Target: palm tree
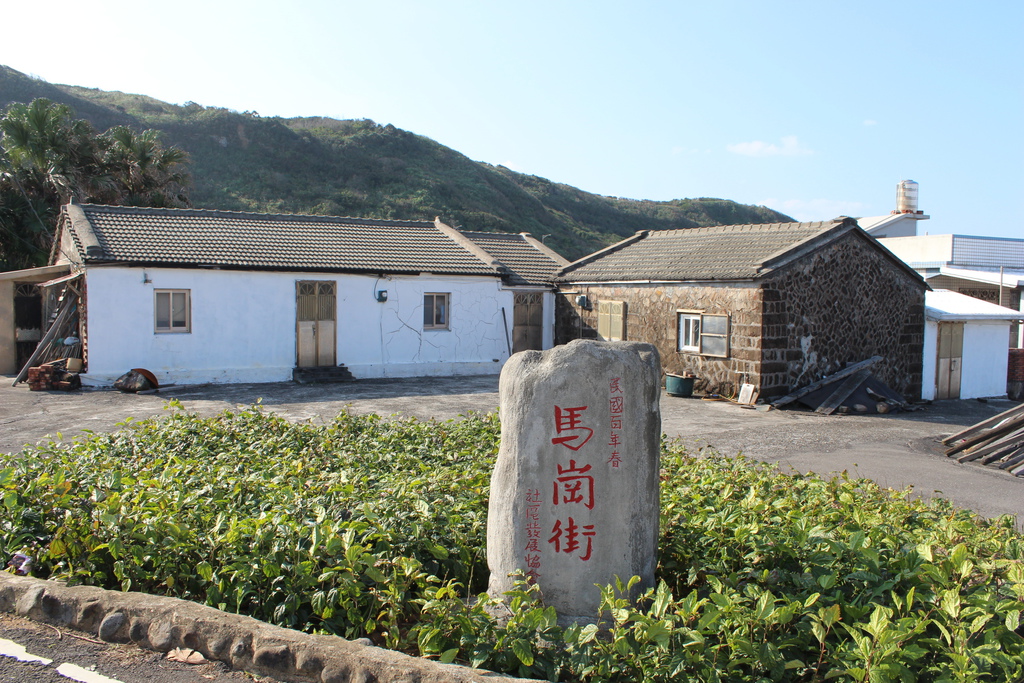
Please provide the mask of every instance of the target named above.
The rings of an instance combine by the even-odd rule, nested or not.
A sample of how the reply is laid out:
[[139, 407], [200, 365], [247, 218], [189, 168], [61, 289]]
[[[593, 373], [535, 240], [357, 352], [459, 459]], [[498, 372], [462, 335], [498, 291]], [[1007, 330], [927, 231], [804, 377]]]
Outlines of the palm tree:
[[113, 188], [117, 195], [114, 201], [106, 202], [136, 206], [169, 207], [190, 205], [184, 190], [189, 181], [189, 177], [183, 166], [188, 162], [188, 154], [176, 147], [162, 147], [157, 130], [147, 130], [140, 133], [125, 126], [116, 126], [102, 135], [100, 143], [104, 150], [103, 167], [113, 181]]
[[96, 132], [87, 121], [73, 118], [70, 107], [41, 98], [27, 105], [19, 103], [12, 104], [0, 120], [2, 172], [11, 181], [19, 182], [22, 190], [35, 198], [53, 198], [57, 207], [75, 196], [85, 199], [91, 196], [95, 187], [102, 186], [106, 180], [99, 165], [100, 150], [96, 142]]
[[28, 104], [11, 104], [0, 119], [0, 271], [44, 264], [48, 256], [61, 206], [75, 198], [79, 201], [138, 206], [189, 206], [186, 188], [190, 178], [184, 167], [189, 158], [182, 149], [162, 146], [157, 131], [149, 130], [138, 133], [124, 126], [115, 127], [100, 136], [88, 121], [73, 118], [71, 107], [40, 98]]

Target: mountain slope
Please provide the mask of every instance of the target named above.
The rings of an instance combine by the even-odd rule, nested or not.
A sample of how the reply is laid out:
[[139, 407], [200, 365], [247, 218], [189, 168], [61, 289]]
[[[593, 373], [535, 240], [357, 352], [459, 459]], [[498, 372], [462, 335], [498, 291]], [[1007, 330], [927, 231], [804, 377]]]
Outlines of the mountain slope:
[[475, 161], [426, 137], [366, 120], [337, 120], [326, 118], [262, 118], [251, 112], [242, 113], [190, 103], [178, 106], [144, 96], [45, 83], [0, 65], [0, 107], [41, 97], [70, 105], [80, 117], [90, 120], [100, 131], [119, 124], [162, 130], [165, 143], [182, 147], [192, 156], [192, 202], [199, 208], [432, 220], [435, 215], [454, 225], [480, 231], [531, 232], [570, 259], [578, 258], [642, 229], [667, 229], [719, 224], [789, 221], [789, 217], [764, 207], [743, 205], [723, 199], [690, 199], [662, 202], [629, 200], [591, 194], [563, 184]]

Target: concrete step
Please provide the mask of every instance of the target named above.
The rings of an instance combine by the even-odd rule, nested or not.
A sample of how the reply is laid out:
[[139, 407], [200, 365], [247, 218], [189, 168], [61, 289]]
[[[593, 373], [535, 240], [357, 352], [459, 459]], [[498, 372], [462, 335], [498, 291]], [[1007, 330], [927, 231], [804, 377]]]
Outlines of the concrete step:
[[344, 364], [338, 366], [316, 367], [297, 368], [293, 369], [293, 381], [300, 384], [319, 383], [336, 383], [356, 380]]

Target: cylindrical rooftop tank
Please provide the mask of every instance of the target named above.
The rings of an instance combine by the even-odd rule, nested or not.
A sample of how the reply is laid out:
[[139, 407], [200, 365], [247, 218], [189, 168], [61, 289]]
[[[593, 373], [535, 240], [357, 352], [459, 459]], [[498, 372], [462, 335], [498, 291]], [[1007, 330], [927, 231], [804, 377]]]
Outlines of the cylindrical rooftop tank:
[[897, 213], [915, 213], [918, 209], [918, 183], [912, 180], [901, 180], [897, 187], [897, 205], [896, 209]]

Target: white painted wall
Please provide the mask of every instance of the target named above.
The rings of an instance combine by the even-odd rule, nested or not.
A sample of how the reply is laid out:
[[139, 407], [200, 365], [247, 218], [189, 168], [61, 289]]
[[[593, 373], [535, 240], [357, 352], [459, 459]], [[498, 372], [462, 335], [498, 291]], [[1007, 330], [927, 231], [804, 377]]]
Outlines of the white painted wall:
[[[960, 399], [1006, 396], [1007, 385], [1009, 321], [969, 321], [965, 322], [964, 333]], [[936, 374], [938, 325], [937, 321], [928, 319], [925, 326], [922, 399], [933, 400], [936, 392]]]
[[[82, 381], [105, 386], [132, 367], [141, 367], [154, 371], [161, 383], [268, 382], [289, 380], [296, 361], [295, 288], [296, 280], [331, 280], [337, 283], [338, 302], [337, 359], [358, 378], [498, 373], [508, 355], [500, 309], [512, 310], [513, 294], [501, 290], [498, 278], [433, 276], [378, 278], [369, 276], [308, 273], [280, 273], [195, 269], [94, 267], [87, 270], [89, 367]], [[154, 333], [154, 289], [191, 289], [191, 333]], [[427, 292], [450, 293], [450, 330], [423, 330], [423, 294]], [[389, 290], [387, 303], [378, 303], [374, 294], [381, 289]]]

